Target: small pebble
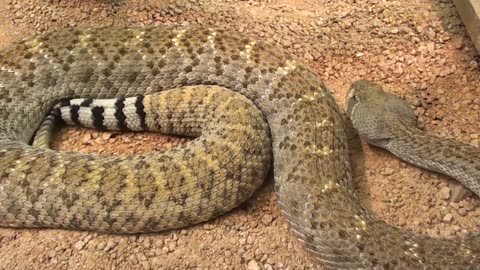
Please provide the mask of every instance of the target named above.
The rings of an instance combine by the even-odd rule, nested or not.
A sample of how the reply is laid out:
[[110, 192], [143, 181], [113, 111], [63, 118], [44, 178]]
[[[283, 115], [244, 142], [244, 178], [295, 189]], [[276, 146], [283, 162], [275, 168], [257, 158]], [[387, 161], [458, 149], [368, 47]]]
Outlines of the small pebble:
[[78, 250], [82, 250], [85, 245], [85, 242], [81, 240], [79, 241], [78, 241], [74, 244], [74, 248]]
[[394, 173], [394, 169], [390, 168], [385, 168], [383, 172], [382, 171], [382, 175], [387, 176], [393, 175]]
[[256, 261], [253, 259], [249, 261], [247, 267], [248, 270], [261, 270], [260, 266], [257, 261]]
[[261, 220], [263, 224], [268, 226], [273, 220], [273, 216], [269, 214], [265, 214], [262, 218]]
[[147, 261], [143, 261], [141, 264], [143, 269], [146, 270], [150, 270], [151, 268], [150, 263]]
[[450, 197], [450, 188], [446, 187], [442, 187], [439, 193], [440, 194], [440, 198], [444, 200], [448, 200]]
[[449, 213], [448, 213], [443, 217], [443, 221], [446, 223], [450, 223], [452, 221], [453, 217], [453, 215]]
[[92, 138], [91, 135], [91, 133], [88, 133], [84, 134], [84, 135], [82, 139], [82, 143], [84, 144], [88, 144]]
[[137, 264], [138, 262], [138, 261], [135, 255], [134, 254], [130, 254], [128, 258], [131, 263], [133, 264]]
[[101, 242], [97, 245], [97, 249], [102, 250], [106, 247], [106, 243], [105, 242]]
[[112, 137], [112, 133], [108, 132], [106, 132], [102, 134], [102, 138], [105, 140], [107, 140], [111, 138]]
[[110, 241], [109, 239], [104, 249], [102, 249], [106, 252], [110, 251], [115, 248], [118, 244], [118, 242], [110, 239]]
[[56, 253], [54, 250], [49, 250], [51, 251], [48, 251], [47, 255], [50, 259], [51, 258], [55, 257]]
[[460, 214], [458, 215], [465, 217], [463, 216], [467, 216], [467, 210], [464, 208], [459, 208], [457, 212]]
[[268, 264], [264, 264], [264, 269], [267, 270], [273, 270], [275, 269], [271, 266], [273, 265]]

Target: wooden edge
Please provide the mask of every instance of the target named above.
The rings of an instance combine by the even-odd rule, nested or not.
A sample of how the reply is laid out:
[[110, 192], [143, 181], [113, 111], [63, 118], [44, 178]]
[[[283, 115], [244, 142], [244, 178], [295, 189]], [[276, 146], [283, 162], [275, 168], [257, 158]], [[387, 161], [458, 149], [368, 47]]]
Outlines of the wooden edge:
[[478, 52], [480, 53], [480, 0], [453, 0], [457, 10], [460, 15], [473, 42]]

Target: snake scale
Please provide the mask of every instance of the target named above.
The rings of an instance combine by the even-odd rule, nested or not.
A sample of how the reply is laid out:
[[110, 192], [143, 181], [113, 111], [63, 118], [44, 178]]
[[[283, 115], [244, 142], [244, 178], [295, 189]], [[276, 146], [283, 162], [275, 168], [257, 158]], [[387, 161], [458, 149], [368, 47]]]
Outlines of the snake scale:
[[[263, 113], [271, 133], [275, 184], [281, 210], [295, 234], [309, 251], [326, 267], [336, 269], [477, 269], [480, 264], [480, 237], [448, 240], [419, 236], [399, 230], [374, 216], [360, 201], [353, 188], [343, 119], [332, 95], [319, 77], [300, 61], [273, 46], [229, 31], [194, 26], [190, 27], [105, 28], [67, 29], [43, 34], [14, 44], [0, 52], [0, 225], [8, 227], [56, 227], [127, 233], [150, 232], [179, 227], [209, 219], [226, 211], [247, 198], [259, 184], [259, 179], [265, 171], [254, 171], [269, 158], [259, 159], [250, 169], [242, 168], [240, 177], [226, 168], [227, 164], [208, 160], [204, 155], [213, 155], [205, 145], [197, 153], [200, 164], [182, 167], [186, 154], [168, 158], [159, 153], [141, 156], [109, 157], [68, 152], [58, 152], [28, 145], [39, 124], [54, 105], [65, 98], [126, 98], [184, 86], [213, 85], [232, 90], [246, 97]], [[221, 125], [210, 142], [214, 144], [226, 136]], [[253, 158], [269, 151], [251, 151]], [[216, 183], [212, 175], [217, 173], [223, 183]], [[226, 153], [221, 151], [217, 158], [224, 161]], [[179, 181], [173, 181], [180, 173], [185, 175]], [[228, 114], [219, 109], [216, 114]], [[193, 180], [200, 180], [202, 184], [194, 184]], [[205, 141], [203, 134], [198, 141]]]

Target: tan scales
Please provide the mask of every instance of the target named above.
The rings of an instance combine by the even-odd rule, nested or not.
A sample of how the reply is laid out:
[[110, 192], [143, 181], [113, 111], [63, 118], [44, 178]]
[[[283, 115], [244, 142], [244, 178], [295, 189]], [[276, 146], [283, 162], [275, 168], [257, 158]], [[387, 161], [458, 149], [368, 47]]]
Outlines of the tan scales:
[[[4, 226], [27, 227], [55, 227], [131, 233], [160, 230], [179, 227], [210, 218], [227, 210], [200, 207], [205, 202], [193, 201], [196, 207], [181, 210], [180, 198], [169, 198], [162, 207], [145, 207], [143, 195], [160, 176], [176, 178], [181, 170], [169, 168], [172, 160], [167, 158], [161, 170], [149, 170], [162, 159], [162, 154], [128, 157], [105, 157], [33, 148], [26, 144], [50, 108], [62, 98], [84, 97], [107, 98], [145, 94], [187, 85], [217, 85], [241, 93], [256, 105], [266, 118], [272, 137], [275, 183], [281, 208], [300, 240], [327, 267], [341, 269], [437, 269], [449, 266], [453, 269], [476, 269], [480, 263], [480, 240], [478, 236], [462, 240], [435, 239], [404, 232], [378, 219], [361, 203], [353, 189], [342, 118], [333, 98], [319, 77], [304, 64], [275, 47], [236, 33], [206, 28], [108, 28], [95, 29], [69, 29], [49, 33], [12, 45], [0, 53], [0, 163], [2, 169], [0, 199], [0, 224]], [[210, 194], [211, 199], [231, 197], [234, 204], [246, 199], [259, 184], [253, 181], [242, 189], [238, 187], [223, 189], [224, 195]], [[189, 199], [199, 192], [213, 192], [212, 185], [207, 178], [204, 187], [181, 186]], [[175, 190], [170, 184], [155, 193], [149, 193], [153, 202]], [[188, 163], [192, 173], [200, 173], [206, 166]], [[45, 196], [43, 187], [52, 183], [56, 185]], [[125, 219], [117, 217], [118, 209], [127, 215]], [[183, 211], [184, 216], [170, 215]]]

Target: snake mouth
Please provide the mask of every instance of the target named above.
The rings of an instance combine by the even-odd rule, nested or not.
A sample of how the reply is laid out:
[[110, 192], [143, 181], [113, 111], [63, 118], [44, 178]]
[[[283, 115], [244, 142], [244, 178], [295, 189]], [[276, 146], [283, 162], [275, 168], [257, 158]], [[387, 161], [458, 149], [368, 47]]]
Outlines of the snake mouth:
[[354, 98], [356, 90], [357, 89], [353, 86], [352, 86], [349, 91], [346, 98], [347, 110], [347, 115], [351, 120], [355, 110], [359, 104], [360, 103], [356, 100]]
[[352, 98], [355, 94], [355, 90], [357, 90], [353, 87], [352, 86], [347, 95], [347, 102], [348, 100], [348, 99]]

